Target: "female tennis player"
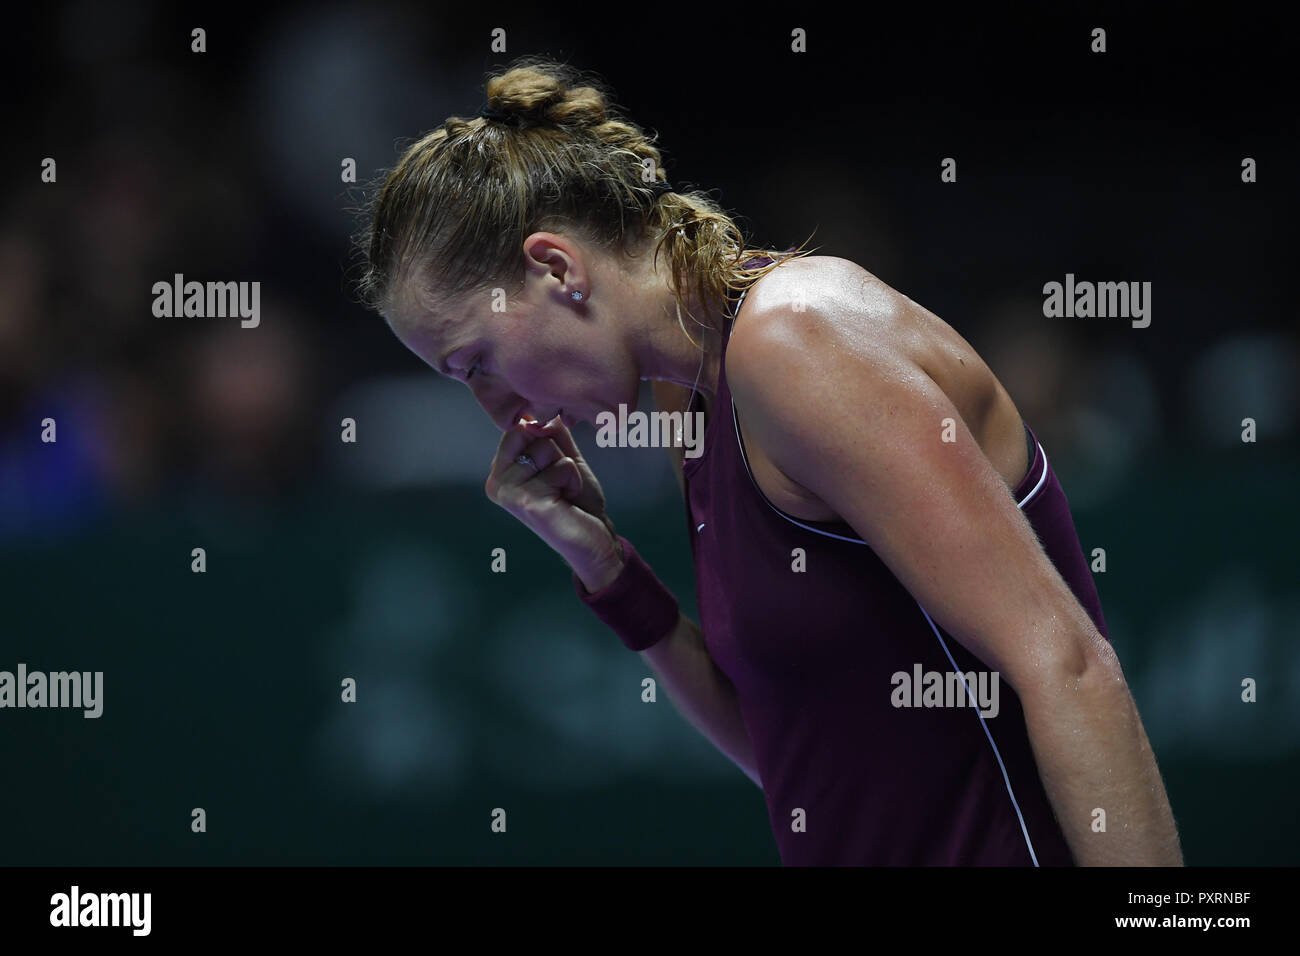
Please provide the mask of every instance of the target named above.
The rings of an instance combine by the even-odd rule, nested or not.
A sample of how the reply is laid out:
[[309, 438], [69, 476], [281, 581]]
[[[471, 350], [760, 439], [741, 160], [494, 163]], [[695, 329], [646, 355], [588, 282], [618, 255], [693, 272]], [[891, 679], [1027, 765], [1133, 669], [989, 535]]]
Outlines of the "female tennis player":
[[[487, 80], [487, 105], [476, 118], [453, 117], [409, 147], [375, 192], [366, 218], [364, 294], [403, 344], [434, 369], [464, 382], [503, 435], [485, 491], [567, 560], [578, 596], [650, 665], [689, 721], [763, 789], [782, 862], [788, 865], [1182, 865], [1179, 840], [1160, 774], [1115, 654], [1061, 484], [1012, 400], [973, 348], [947, 324], [852, 261], [746, 248], [736, 225], [705, 193], [672, 190], [652, 138], [617, 109], [602, 82], [544, 58], [527, 58]], [[659, 411], [703, 415], [702, 454], [670, 448], [685, 500], [701, 620], [697, 627], [610, 519], [600, 487], [569, 429], [620, 407], [635, 411], [643, 379], [650, 379]]]

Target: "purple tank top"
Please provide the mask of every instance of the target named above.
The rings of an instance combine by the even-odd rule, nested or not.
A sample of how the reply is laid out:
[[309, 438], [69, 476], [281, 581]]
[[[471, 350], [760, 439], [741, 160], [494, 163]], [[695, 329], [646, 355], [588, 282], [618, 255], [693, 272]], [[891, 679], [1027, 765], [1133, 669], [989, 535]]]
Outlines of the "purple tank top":
[[[1074, 861], [1041, 782], [1018, 699], [1009, 685], [999, 679], [997, 715], [969, 706], [896, 706], [895, 674], [990, 672], [990, 668], [939, 627], [847, 523], [799, 520], [776, 509], [762, 494], [749, 471], [725, 373], [726, 329], [716, 401], [699, 456], [682, 463], [700, 620], [709, 654], [736, 687], [782, 862], [786, 865], [1071, 865]], [[1066, 497], [1042, 447], [1025, 425], [1033, 450], [1031, 466], [1013, 495], [1058, 570], [1101, 632], [1109, 640], [1097, 591], [1079, 543]], [[805, 549], [807, 573], [792, 572], [792, 549]]]

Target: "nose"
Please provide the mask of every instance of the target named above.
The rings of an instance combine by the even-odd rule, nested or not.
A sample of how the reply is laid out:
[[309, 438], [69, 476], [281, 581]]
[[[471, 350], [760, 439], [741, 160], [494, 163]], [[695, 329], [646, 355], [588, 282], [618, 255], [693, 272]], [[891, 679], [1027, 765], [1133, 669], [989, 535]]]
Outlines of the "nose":
[[508, 389], [486, 385], [479, 386], [471, 380], [469, 384], [477, 402], [499, 430], [504, 432], [514, 426], [527, 405], [527, 401]]
[[514, 426], [519, 420], [522, 410], [516, 411], [508, 412], [504, 415], [490, 413], [490, 416], [498, 429], [503, 432]]

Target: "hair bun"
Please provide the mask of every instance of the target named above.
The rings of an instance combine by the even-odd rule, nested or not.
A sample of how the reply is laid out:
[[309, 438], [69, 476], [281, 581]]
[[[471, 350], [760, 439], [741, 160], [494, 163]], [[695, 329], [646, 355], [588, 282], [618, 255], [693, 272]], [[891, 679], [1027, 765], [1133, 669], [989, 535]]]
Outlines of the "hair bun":
[[535, 61], [522, 61], [486, 83], [487, 103], [482, 115], [514, 125], [552, 126], [574, 128], [590, 127], [606, 121], [609, 117], [608, 97], [597, 81], [585, 79], [575, 68], [539, 58]]

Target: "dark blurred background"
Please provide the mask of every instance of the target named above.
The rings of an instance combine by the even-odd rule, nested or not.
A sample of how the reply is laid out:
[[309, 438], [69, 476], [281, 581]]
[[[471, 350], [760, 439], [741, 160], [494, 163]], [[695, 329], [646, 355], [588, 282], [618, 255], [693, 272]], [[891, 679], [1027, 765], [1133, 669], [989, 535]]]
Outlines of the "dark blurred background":
[[[757, 244], [786, 247], [813, 236], [820, 253], [852, 258], [953, 325], [983, 354], [1043, 443], [1069, 495], [1085, 553], [1105, 547], [1108, 570], [1096, 575], [1107, 621], [1164, 774], [1190, 864], [1296, 863], [1300, 692], [1297, 574], [1297, 324], [1286, 284], [1295, 278], [1296, 122], [1286, 24], [1265, 9], [1207, 20], [1092, 8], [1015, 14], [795, 7], [701, 13], [698, 6], [489, 8], [436, 2], [235, 6], [89, 1], [7, 12], [0, 282], [0, 669], [104, 671], [104, 712], [0, 710], [0, 864], [313, 863], [778, 863], [761, 793], [671, 708], [639, 700], [647, 667], [577, 603], [561, 561], [481, 491], [499, 436], [465, 389], [421, 366], [352, 295], [358, 189], [340, 180], [341, 161], [355, 158], [362, 183], [396, 161], [398, 143], [482, 106], [484, 72], [525, 53], [546, 53], [603, 75], [636, 121], [660, 133], [672, 183], [712, 189]], [[683, 507], [662, 450], [597, 449], [589, 425], [576, 434], [606, 489], [612, 517], [695, 614]], [[1152, 282], [1152, 323], [1042, 316], [1042, 286], [1070, 272], [1082, 279]], [[260, 280], [262, 325], [244, 330], [237, 319], [153, 317], [153, 282]], [[508, 811], [508, 836], [488, 830], [495, 807]], [[958, 183], [940, 183], [940, 161], [957, 158]], [[790, 53], [792, 28], [807, 29], [808, 53]], [[508, 574], [490, 573], [494, 547], [507, 548]], [[192, 548], [207, 549], [207, 573], [190, 572]], [[340, 702], [342, 678], [357, 679], [357, 703]], [[1088, 50], [1096, 26], [1107, 29], [1108, 53]], [[1242, 158], [1258, 161], [1258, 183], [1241, 182]], [[192, 808], [207, 810], [207, 833], [190, 832]], [[356, 419], [358, 442], [340, 442], [342, 418]], [[206, 29], [207, 53], [190, 52], [192, 28]], [[1240, 702], [1245, 677], [1258, 681], [1258, 703]], [[43, 418], [57, 420], [57, 444], [40, 441]], [[43, 158], [57, 160], [57, 183], [40, 181]], [[490, 52], [494, 27], [506, 29], [507, 53]], [[1244, 417], [1257, 421], [1258, 442], [1240, 440]]]

